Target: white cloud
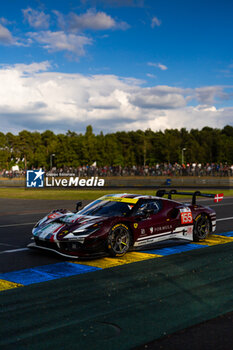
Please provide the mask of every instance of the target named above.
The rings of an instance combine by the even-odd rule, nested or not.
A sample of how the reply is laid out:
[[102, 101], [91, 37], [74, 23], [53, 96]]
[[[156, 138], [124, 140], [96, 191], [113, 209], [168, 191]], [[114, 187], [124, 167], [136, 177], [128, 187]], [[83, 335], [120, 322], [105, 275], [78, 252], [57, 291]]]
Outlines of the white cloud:
[[185, 90], [170, 87], [166, 86], [158, 86], [153, 88], [147, 88], [141, 89], [138, 93], [130, 95], [130, 102], [134, 105], [146, 109], [173, 109], [180, 108], [186, 106], [186, 101], [183, 95]]
[[4, 25], [5, 26], [13, 23], [15, 22], [11, 22], [4, 17], [1, 17], [0, 19], [0, 23]]
[[208, 86], [206, 87], [196, 88], [195, 91], [196, 99], [202, 104], [213, 104], [216, 100], [217, 99], [224, 100], [228, 100], [230, 96], [231, 95], [224, 92], [222, 87], [220, 86]]
[[[12, 66], [3, 66], [0, 70], [0, 113], [1, 131], [6, 132], [15, 132], [23, 129], [36, 130], [52, 129], [56, 132], [64, 132], [69, 129], [79, 132], [85, 130], [86, 125], [92, 124], [96, 132], [100, 131], [109, 132], [119, 130], [130, 130], [151, 128], [155, 130], [170, 128], [201, 128], [207, 125], [213, 127], [222, 127], [227, 124], [233, 124], [233, 107], [224, 107], [218, 108], [213, 104], [202, 104], [196, 105], [197, 100], [201, 98], [201, 93], [205, 94], [207, 87], [202, 91], [200, 87], [196, 96], [196, 89], [185, 89], [167, 86], [155, 86], [147, 89], [136, 79], [122, 78], [112, 75], [99, 75], [85, 76], [81, 74], [68, 74], [56, 72], [48, 72], [47, 69], [51, 69], [50, 63], [46, 61], [39, 63], [35, 62], [28, 66], [20, 64]], [[224, 87], [208, 87], [216, 90], [217, 94], [224, 93]], [[186, 105], [191, 102], [190, 98], [194, 99], [194, 105]]]
[[156, 68], [158, 68], [164, 71], [165, 70], [166, 70], [169, 68], [165, 65], [160, 63], [148, 62], [148, 66], [152, 66]]
[[217, 128], [221, 128], [226, 125], [229, 124], [233, 125], [233, 107], [223, 108], [218, 109], [214, 106], [207, 108], [201, 109], [203, 108], [199, 108], [192, 106], [186, 107], [181, 109], [173, 110], [166, 111], [166, 117], [165, 117], [169, 124], [168, 123], [167, 127], [172, 128], [177, 128], [186, 127], [187, 129], [196, 128], [200, 129], [206, 126]]
[[14, 22], [9, 22], [9, 21], [2, 17], [1, 19], [0, 17], [0, 45], [17, 46], [28, 46], [28, 40], [26, 40], [13, 36], [11, 32], [2, 24], [1, 23], [7, 24], [11, 24]]
[[72, 12], [66, 17], [58, 11], [54, 11], [58, 19], [58, 23], [62, 28], [66, 27], [66, 22], [67, 22], [69, 30], [75, 31], [96, 30], [94, 31], [105, 30], [116, 29], [125, 30], [129, 28], [129, 25], [125, 22], [116, 20], [109, 15], [104, 12], [98, 11], [97, 13], [95, 9], [89, 9], [85, 14], [78, 15]]
[[158, 63], [158, 68], [160, 68], [162, 70], [167, 70], [168, 68], [168, 67], [162, 64]]
[[[217, 110], [215, 106], [203, 105], [199, 105], [193, 108], [195, 109], [193, 110], [197, 111], [212, 112], [217, 112]], [[220, 109], [219, 111], [221, 111]]]
[[48, 50], [50, 52], [63, 51], [67, 51], [75, 54], [78, 56], [84, 56], [85, 52], [84, 46], [92, 44], [92, 40], [86, 36], [82, 35], [78, 35], [70, 33], [71, 34], [67, 34], [63, 31], [54, 32], [50, 31], [41, 31], [39, 32], [32, 32], [28, 33], [28, 36], [36, 41], [41, 44], [43, 48]]
[[69, 54], [68, 57], [73, 59], [85, 55], [85, 47], [92, 44], [93, 40], [89, 35], [85, 35], [84, 31], [89, 30], [93, 30], [97, 31], [102, 30], [116, 30], [114, 29], [126, 30], [130, 26], [125, 22], [116, 20], [104, 12], [98, 12], [94, 9], [90, 9], [86, 13], [78, 15], [73, 12], [66, 16], [55, 10], [51, 12], [57, 16], [57, 24], [63, 30], [55, 31], [47, 30], [50, 25], [50, 15], [42, 11], [35, 10], [30, 7], [22, 10], [25, 21], [27, 21], [31, 27], [39, 30], [25, 33], [21, 38], [15, 38], [7, 28], [5, 25], [10, 23], [3, 17], [0, 18], [0, 44], [20, 46], [30, 46], [34, 43], [37, 43], [49, 52], [65, 51]]
[[160, 21], [155, 15], [152, 19], [151, 23], [151, 27], [154, 28], [156, 26], [160, 26], [162, 22], [161, 23], [161, 19]]
[[14, 41], [13, 37], [9, 30], [1, 24], [0, 25], [0, 43], [5, 44], [12, 44]]
[[66, 26], [66, 21], [67, 23], [65, 16], [63, 15], [64, 14], [56, 10], [51, 11], [56, 15], [57, 19], [57, 21], [58, 27], [62, 29], [63, 30], [65, 30]]
[[113, 28], [115, 26], [115, 22], [113, 18], [103, 12], [97, 12], [90, 10], [86, 13], [81, 15], [77, 15], [73, 13], [70, 16], [70, 25], [72, 29], [83, 30], [87, 29], [100, 30], [104, 30]]
[[31, 8], [27, 8], [22, 10], [24, 17], [25, 20], [27, 20], [31, 27], [35, 28], [36, 29], [49, 29], [50, 15], [46, 14], [42, 11], [38, 11]]
[[6, 70], [14, 70], [20, 73], [25, 74], [33, 75], [35, 73], [46, 71], [51, 67], [51, 63], [48, 61], [44, 61], [42, 62], [36, 62], [26, 65], [28, 64], [24, 64], [6, 65], [0, 65], [0, 67], [1, 67]]
[[145, 74], [148, 75], [146, 76], [153, 79], [158, 77], [157, 76], [153, 74], [149, 73]]

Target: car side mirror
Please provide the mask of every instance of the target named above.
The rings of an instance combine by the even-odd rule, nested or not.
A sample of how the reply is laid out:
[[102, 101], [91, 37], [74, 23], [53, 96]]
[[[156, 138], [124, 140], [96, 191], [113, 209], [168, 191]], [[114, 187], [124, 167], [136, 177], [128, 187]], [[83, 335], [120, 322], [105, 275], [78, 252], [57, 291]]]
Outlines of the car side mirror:
[[82, 207], [82, 201], [77, 201], [76, 204], [76, 212], [78, 212], [80, 207]]

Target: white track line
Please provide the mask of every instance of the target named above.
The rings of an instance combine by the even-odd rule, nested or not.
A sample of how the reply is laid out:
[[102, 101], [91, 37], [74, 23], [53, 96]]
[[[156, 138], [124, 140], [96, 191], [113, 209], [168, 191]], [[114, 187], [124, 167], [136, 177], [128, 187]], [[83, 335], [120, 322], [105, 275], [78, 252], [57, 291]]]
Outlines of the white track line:
[[35, 225], [35, 222], [30, 222], [32, 223], [22, 223], [16, 224], [4, 225], [0, 225], [0, 228], [11, 227], [21, 226], [28, 225]]
[[233, 217], [230, 217], [226, 218], [222, 218], [215, 220], [218, 221], [222, 221], [229, 220], [233, 220]]
[[11, 253], [23, 251], [29, 250], [29, 248], [20, 248], [18, 249], [8, 250], [0, 252], [0, 254]]
[[0, 243], [0, 246], [6, 246], [13, 247], [17, 247], [15, 245], [3, 243]]
[[224, 206], [233, 205], [233, 202], [229, 203], [225, 203], [217, 204], [212, 204], [208, 205], [211, 207], [218, 206]]

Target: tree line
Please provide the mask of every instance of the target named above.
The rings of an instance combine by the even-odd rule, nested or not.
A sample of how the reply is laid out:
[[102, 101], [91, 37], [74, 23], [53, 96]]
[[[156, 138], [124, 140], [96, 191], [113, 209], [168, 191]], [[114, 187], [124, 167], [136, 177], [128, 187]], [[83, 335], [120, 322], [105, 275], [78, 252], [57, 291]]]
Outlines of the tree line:
[[13, 165], [18, 164], [21, 169], [41, 168], [50, 169], [51, 165], [58, 167], [78, 167], [84, 165], [92, 165], [95, 161], [98, 166], [133, 166], [154, 165], [161, 162], [176, 163], [181, 163], [183, 158], [184, 162], [195, 163], [212, 163], [212, 162], [233, 164], [233, 127], [228, 125], [221, 129], [206, 127], [200, 130], [196, 129], [188, 130], [184, 128], [180, 129], [167, 129], [164, 131], [154, 131], [150, 129], [133, 131], [120, 131], [113, 133], [104, 134], [101, 132], [97, 135], [94, 134], [91, 124], [86, 127], [85, 134], [73, 132], [69, 130], [66, 134], [55, 134], [52, 130], [47, 130], [43, 132], [32, 132], [25, 130], [21, 131], [16, 135], [9, 133], [4, 134], [0, 131], [0, 169], [10, 169]]

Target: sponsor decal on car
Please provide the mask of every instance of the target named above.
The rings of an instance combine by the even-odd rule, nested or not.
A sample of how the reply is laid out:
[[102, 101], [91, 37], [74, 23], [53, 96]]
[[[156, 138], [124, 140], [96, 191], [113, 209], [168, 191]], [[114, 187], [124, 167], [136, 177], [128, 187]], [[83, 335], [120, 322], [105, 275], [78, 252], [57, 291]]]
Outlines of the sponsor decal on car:
[[139, 200], [138, 198], [134, 198], [120, 197], [114, 197], [104, 196], [100, 198], [100, 200], [113, 201], [127, 203], [131, 203], [135, 204]]
[[154, 228], [154, 232], [159, 232], [167, 230], [171, 230], [172, 229], [172, 225], [164, 225], [162, 226], [158, 226]]
[[49, 215], [48, 216], [49, 219], [55, 219], [63, 215], [63, 214], [55, 212], [56, 213], [53, 213]]
[[189, 208], [182, 208], [181, 210], [180, 208], [181, 216], [181, 224], [189, 224], [193, 223], [193, 219], [191, 209]]
[[112, 229], [113, 230], [120, 226], [122, 226], [128, 230], [128, 227], [126, 225], [122, 224], [117, 224], [113, 226]]
[[187, 229], [187, 234], [190, 235], [193, 233], [193, 226], [188, 226]]

